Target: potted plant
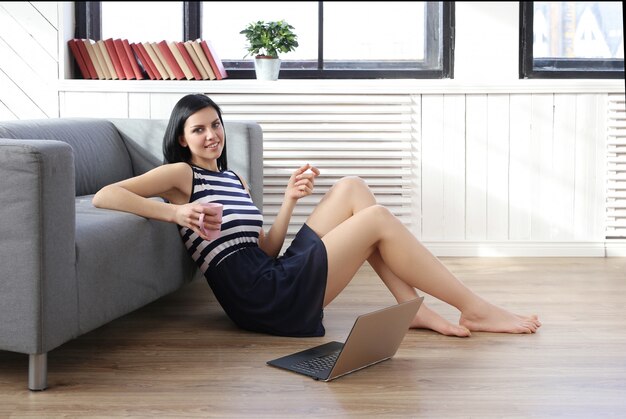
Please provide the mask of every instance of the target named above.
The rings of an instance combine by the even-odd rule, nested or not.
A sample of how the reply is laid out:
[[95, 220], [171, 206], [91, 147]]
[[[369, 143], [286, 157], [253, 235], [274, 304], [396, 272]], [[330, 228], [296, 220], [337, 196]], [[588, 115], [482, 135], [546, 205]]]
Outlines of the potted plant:
[[250, 55], [255, 56], [255, 68], [257, 79], [268, 80], [277, 80], [280, 67], [279, 53], [286, 53], [294, 50], [298, 45], [297, 36], [293, 31], [295, 28], [283, 20], [267, 22], [259, 21], [251, 23], [239, 33], [246, 36], [248, 43], [246, 47], [247, 53], [244, 58]]

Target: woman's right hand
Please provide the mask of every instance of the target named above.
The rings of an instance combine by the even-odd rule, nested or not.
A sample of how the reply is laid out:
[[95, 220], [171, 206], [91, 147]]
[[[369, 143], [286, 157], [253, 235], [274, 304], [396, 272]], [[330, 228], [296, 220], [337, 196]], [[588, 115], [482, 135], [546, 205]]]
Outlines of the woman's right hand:
[[218, 214], [212, 209], [196, 203], [190, 203], [188, 204], [178, 205], [175, 214], [177, 224], [183, 227], [187, 227], [193, 231], [199, 236], [205, 240], [210, 240], [207, 236], [203, 234], [200, 228], [200, 215], [205, 213], [203, 222], [204, 226], [204, 230], [219, 230], [221, 227], [221, 220]]

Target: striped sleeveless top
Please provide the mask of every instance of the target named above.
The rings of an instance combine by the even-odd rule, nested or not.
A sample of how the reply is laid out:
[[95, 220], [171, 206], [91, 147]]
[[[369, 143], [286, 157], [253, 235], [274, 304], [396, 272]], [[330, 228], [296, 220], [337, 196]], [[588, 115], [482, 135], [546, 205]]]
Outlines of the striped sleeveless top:
[[223, 204], [222, 224], [220, 237], [211, 241], [204, 240], [192, 230], [186, 227], [179, 226], [179, 230], [188, 253], [197, 264], [203, 274], [211, 267], [216, 266], [228, 256], [246, 247], [258, 246], [259, 235], [263, 224], [263, 218], [261, 213], [255, 205], [236, 174], [232, 171], [218, 172], [211, 171], [191, 165], [193, 173], [193, 184], [190, 202], [195, 203], [203, 203], [214, 202]]

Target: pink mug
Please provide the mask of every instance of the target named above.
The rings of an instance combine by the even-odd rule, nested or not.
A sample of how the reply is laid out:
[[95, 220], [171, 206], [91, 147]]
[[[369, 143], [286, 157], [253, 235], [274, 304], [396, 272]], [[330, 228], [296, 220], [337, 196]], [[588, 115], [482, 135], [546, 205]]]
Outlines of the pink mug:
[[[204, 228], [204, 221], [205, 213], [202, 213], [199, 218], [200, 231], [206, 236], [207, 236], [209, 240], [214, 240], [218, 238], [221, 234], [221, 230], [208, 230]], [[221, 222], [221, 220], [223, 209], [223, 205], [219, 203], [209, 202], [211, 203], [202, 203], [203, 206], [212, 208], [217, 211], [219, 217]]]

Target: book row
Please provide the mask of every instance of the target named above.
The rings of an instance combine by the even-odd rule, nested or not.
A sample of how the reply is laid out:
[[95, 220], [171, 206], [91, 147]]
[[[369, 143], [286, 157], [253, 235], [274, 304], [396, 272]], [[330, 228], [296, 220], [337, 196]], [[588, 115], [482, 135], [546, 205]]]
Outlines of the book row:
[[75, 38], [68, 41], [70, 51], [77, 64], [83, 79], [110, 80], [221, 80], [228, 76], [223, 64], [210, 41], [199, 39], [185, 42], [179, 41], [141, 42], [131, 43], [126, 39], [110, 39], [96, 41], [89, 39], [79, 39]]

